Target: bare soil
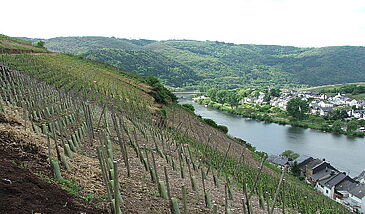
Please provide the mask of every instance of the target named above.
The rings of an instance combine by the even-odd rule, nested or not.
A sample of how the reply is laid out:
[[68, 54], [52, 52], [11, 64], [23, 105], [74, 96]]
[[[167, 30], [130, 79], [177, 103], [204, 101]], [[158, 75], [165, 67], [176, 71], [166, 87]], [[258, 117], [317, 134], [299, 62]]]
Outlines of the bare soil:
[[107, 211], [97, 209], [84, 201], [71, 195], [66, 191], [59, 188], [56, 184], [48, 182], [38, 176], [39, 175], [51, 177], [51, 171], [48, 164], [48, 157], [45, 153], [45, 149], [37, 145], [40, 139], [35, 137], [21, 126], [19, 126], [20, 122], [13, 118], [0, 113], [0, 207], [1, 213], [68, 213], [107, 213]]

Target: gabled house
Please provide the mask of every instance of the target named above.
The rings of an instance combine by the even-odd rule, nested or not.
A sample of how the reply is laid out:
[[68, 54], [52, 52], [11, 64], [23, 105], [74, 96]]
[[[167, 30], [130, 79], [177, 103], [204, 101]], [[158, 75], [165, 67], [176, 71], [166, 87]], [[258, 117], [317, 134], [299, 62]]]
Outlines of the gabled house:
[[365, 184], [356, 184], [356, 186], [349, 191], [349, 197], [346, 201], [353, 210], [363, 214], [365, 213]]
[[334, 104], [337, 105], [346, 105], [351, 99], [340, 94], [337, 94], [337, 95], [328, 99], [330, 101]]
[[299, 157], [292, 161], [293, 163], [296, 162], [299, 168], [303, 168], [303, 166], [304, 166], [311, 161], [315, 159], [314, 158], [306, 155], [300, 155]]
[[333, 111], [333, 108], [331, 107], [322, 107], [317, 104], [315, 104], [311, 106], [311, 112], [312, 114], [316, 114], [322, 116], [324, 116], [328, 114], [328, 113]]
[[364, 184], [365, 184], [365, 171], [362, 171], [358, 176], [354, 178], [357, 182]]
[[349, 180], [353, 181], [350, 177], [345, 174], [347, 173], [342, 172], [334, 171], [336, 170], [331, 170], [330, 174], [325, 178], [319, 181], [316, 185], [317, 190], [321, 191], [322, 193], [323, 194], [332, 199], [335, 199], [335, 187], [343, 181], [345, 180]]
[[270, 155], [267, 159], [268, 162], [272, 163], [277, 166], [277, 167], [282, 169], [286, 167], [288, 164], [289, 166], [289, 159], [286, 157], [279, 155]]
[[327, 170], [327, 173], [330, 173], [332, 169], [333, 170], [337, 172], [337, 170], [332, 166], [328, 163], [324, 161], [318, 159], [314, 159], [305, 166], [306, 167], [305, 174], [308, 183], [309, 183], [315, 186], [318, 181], [318, 178], [312, 176], [319, 172], [323, 170]]
[[307, 177], [311, 175], [312, 175], [312, 168], [317, 165], [323, 162], [323, 160], [317, 159], [313, 159], [308, 162], [304, 164], [300, 165], [300, 167], [299, 167], [305, 176]]
[[346, 179], [342, 181], [337, 185], [335, 187], [335, 194], [334, 199], [338, 202], [342, 204], [349, 205], [345, 203], [347, 198], [349, 198], [350, 190], [351, 190], [355, 187], [357, 183], [352, 179]]

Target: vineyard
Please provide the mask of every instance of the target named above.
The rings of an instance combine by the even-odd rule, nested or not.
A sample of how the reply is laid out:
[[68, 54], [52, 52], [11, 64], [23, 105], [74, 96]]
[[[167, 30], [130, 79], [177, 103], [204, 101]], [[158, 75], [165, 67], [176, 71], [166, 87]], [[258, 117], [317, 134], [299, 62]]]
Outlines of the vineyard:
[[[320, 213], [324, 214], [341, 213], [350, 213], [345, 208], [315, 191], [292, 176], [285, 170], [272, 169], [266, 162], [266, 156], [250, 152], [243, 141], [234, 139], [200, 121], [197, 116], [184, 110], [175, 104], [162, 105], [156, 103], [151, 95], [154, 89], [144, 84], [142, 79], [106, 65], [63, 54], [32, 54], [28, 53], [12, 54], [0, 54], [0, 107], [1, 124], [8, 124], [0, 129], [2, 136], [11, 135], [13, 129], [20, 130], [34, 137], [33, 145], [42, 153], [42, 169], [30, 167], [38, 176], [67, 190], [75, 196], [85, 199], [81, 202], [99, 208], [91, 212], [107, 213], [243, 213], [247, 214], [260, 213]], [[10, 151], [14, 145], [7, 142], [5, 138], [0, 138], [0, 151]], [[12, 113], [15, 119], [11, 120], [7, 116]], [[24, 152], [26, 146], [18, 148]], [[41, 209], [36, 212], [48, 212]], [[76, 185], [80, 188], [69, 188]]]

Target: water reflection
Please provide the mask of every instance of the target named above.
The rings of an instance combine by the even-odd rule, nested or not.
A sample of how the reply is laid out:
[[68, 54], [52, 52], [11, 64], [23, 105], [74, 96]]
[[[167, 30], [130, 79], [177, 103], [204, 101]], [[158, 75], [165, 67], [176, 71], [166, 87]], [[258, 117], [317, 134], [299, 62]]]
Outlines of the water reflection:
[[289, 134], [293, 134], [297, 136], [299, 135], [303, 135], [305, 131], [306, 130], [300, 127], [290, 126], [287, 128], [288, 135]]
[[306, 129], [299, 127], [295, 127], [288, 125], [282, 125], [264, 122], [253, 119], [246, 118], [236, 115], [210, 108], [205, 107], [192, 102], [191, 98], [180, 99], [180, 103], [185, 103], [192, 104], [195, 108], [195, 113], [214, 120], [219, 124], [226, 125], [229, 129], [229, 135], [241, 138], [254, 146], [260, 151], [264, 151], [271, 154], [279, 154], [286, 150], [290, 149], [298, 153], [320, 158], [326, 158], [334, 166], [341, 170], [350, 171], [352, 176], [357, 176], [363, 170], [365, 170], [365, 143], [363, 138], [333, 134], [311, 129]]

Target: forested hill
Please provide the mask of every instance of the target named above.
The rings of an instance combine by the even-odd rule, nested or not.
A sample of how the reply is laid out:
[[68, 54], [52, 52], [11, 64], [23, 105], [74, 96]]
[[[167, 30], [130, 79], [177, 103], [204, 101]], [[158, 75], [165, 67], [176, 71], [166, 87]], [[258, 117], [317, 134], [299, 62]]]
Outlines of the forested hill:
[[167, 84], [174, 87], [181, 87], [185, 86], [184, 82], [185, 83], [196, 85], [201, 78], [193, 69], [187, 66], [176, 61], [171, 58], [155, 52], [141, 49], [132, 50], [114, 49], [105, 49], [91, 50], [81, 54], [80, 55], [85, 57], [91, 59], [104, 62], [131, 72], [135, 72], [141, 75], [146, 76], [151, 75], [156, 76], [163, 80]]
[[288, 86], [305, 85], [312, 86], [365, 81], [365, 47], [344, 46], [338, 47], [310, 48], [301, 48], [288, 46], [235, 44], [229, 43], [209, 41], [175, 40], [162, 41], [144, 40], [135, 40], [101, 37], [60, 37], [46, 40], [46, 47], [53, 51], [68, 52], [105, 62], [126, 70], [144, 75], [152, 74], [157, 76], [167, 84], [174, 87], [197, 86], [203, 87], [234, 88], [249, 85], [265, 85]]

